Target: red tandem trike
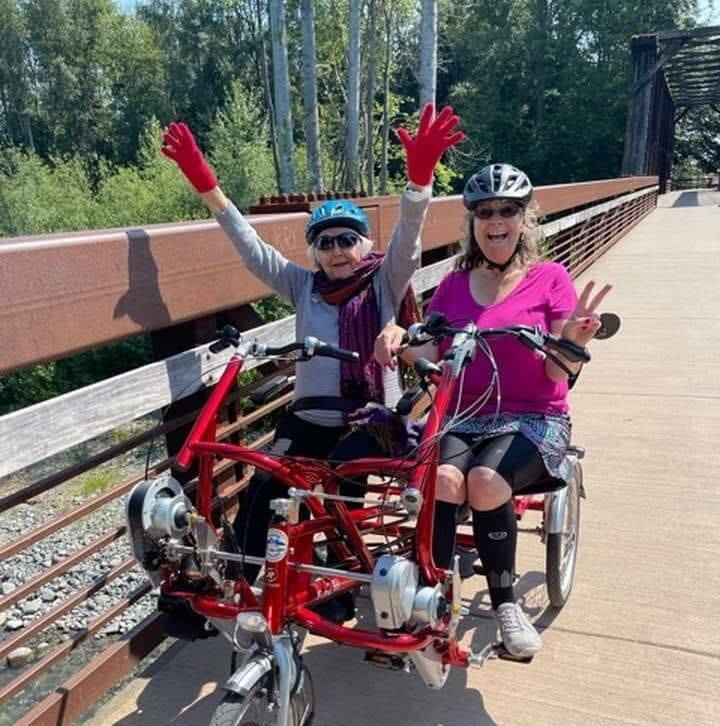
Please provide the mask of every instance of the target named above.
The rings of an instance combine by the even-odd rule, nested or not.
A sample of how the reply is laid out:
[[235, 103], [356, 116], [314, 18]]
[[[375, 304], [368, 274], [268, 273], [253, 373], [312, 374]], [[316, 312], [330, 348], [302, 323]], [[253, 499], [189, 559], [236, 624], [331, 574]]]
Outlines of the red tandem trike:
[[[184, 470], [197, 458], [200, 471], [195, 507], [176, 480], [167, 475], [137, 484], [128, 498], [126, 508], [133, 553], [159, 588], [162, 609], [182, 608], [208, 631], [217, 629], [234, 644], [233, 671], [225, 686], [226, 693], [213, 718], [212, 724], [265, 724], [299, 726], [310, 723], [314, 709], [312, 682], [299, 654], [306, 631], [339, 643], [364, 649], [368, 660], [392, 668], [415, 669], [429, 688], [442, 688], [452, 666], [482, 665], [492, 646], [474, 654], [461, 648], [455, 635], [462, 614], [460, 560], [456, 555], [452, 572], [436, 568], [431, 555], [439, 438], [464, 411], [447, 421], [448, 405], [456, 386], [461, 385], [463, 368], [478, 351], [490, 354], [484, 339], [505, 334], [547, 356], [560, 349], [568, 359], [589, 360], [588, 351], [527, 326], [479, 330], [472, 324], [456, 329], [436, 314], [425, 323], [411, 327], [410, 345], [454, 336], [442, 367], [421, 358], [414, 364], [421, 383], [403, 396], [397, 410], [407, 413], [431, 383], [436, 390], [420, 443], [408, 458], [367, 458], [337, 465], [301, 457], [274, 457], [239, 445], [215, 442], [216, 417], [247, 357], [283, 357], [299, 351], [298, 362], [319, 355], [356, 360], [356, 354], [312, 339], [275, 348], [243, 340], [235, 329], [226, 326], [221, 339], [210, 348], [216, 352], [232, 344], [236, 349], [175, 461]], [[288, 485], [287, 497], [274, 500], [265, 558], [251, 557], [228, 545], [222, 529], [212, 525], [213, 465], [218, 459], [233, 460], [261, 468]], [[546, 573], [550, 602], [558, 608], [566, 602], [574, 581], [582, 484], [580, 448], [567, 451], [575, 472], [568, 486], [557, 480], [539, 481], [532, 492], [545, 494], [541, 500], [529, 495], [514, 500], [518, 517], [530, 508], [543, 511], [543, 524], [536, 529], [547, 546]], [[375, 620], [375, 630], [337, 625], [309, 608], [360, 585], [367, 586]], [[342, 478], [373, 474], [362, 503], [337, 493]], [[244, 562], [264, 566], [263, 588], [253, 587], [241, 576]], [[332, 546], [336, 565], [320, 565], [315, 549]], [[473, 548], [472, 536], [459, 534], [457, 544]], [[298, 517], [302, 504], [310, 510], [311, 519]], [[191, 579], [184, 574], [189, 557], [194, 566]]]

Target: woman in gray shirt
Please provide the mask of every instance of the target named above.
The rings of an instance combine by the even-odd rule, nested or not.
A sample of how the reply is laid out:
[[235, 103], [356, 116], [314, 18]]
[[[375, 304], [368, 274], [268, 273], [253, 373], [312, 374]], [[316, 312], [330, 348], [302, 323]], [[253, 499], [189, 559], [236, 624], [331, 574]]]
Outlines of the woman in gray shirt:
[[[464, 134], [454, 130], [460, 120], [448, 106], [436, 116], [432, 103], [423, 109], [417, 134], [414, 138], [404, 129], [398, 129], [398, 137], [405, 147], [409, 184], [400, 201], [400, 217], [385, 255], [372, 252], [367, 215], [353, 203], [345, 200], [329, 200], [314, 210], [307, 225], [308, 256], [318, 269], [313, 272], [292, 262], [262, 240], [238, 210], [224, 195], [187, 125], [173, 123], [163, 137], [163, 153], [175, 161], [215, 216], [251, 272], [296, 308], [296, 339], [312, 336], [339, 347], [358, 351], [359, 363], [348, 363], [319, 356], [297, 365], [293, 410], [279, 422], [269, 454], [294, 455], [341, 461], [380, 454], [376, 441], [363, 430], [351, 430], [346, 415], [372, 401], [393, 405], [400, 392], [397, 374], [384, 370], [373, 358], [373, 342], [384, 326], [395, 319], [411, 322], [414, 298], [408, 282], [420, 262], [422, 225], [431, 196], [433, 171], [444, 151], [460, 141]], [[265, 473], [257, 470], [242, 496], [234, 527], [238, 542], [245, 553], [257, 556], [264, 555], [270, 500], [285, 494], [284, 486]], [[340, 608], [340, 612], [325, 614], [340, 621], [352, 615], [351, 608]], [[258, 567], [245, 565], [245, 575], [251, 583], [257, 577]], [[342, 493], [357, 495], [346, 484]]]

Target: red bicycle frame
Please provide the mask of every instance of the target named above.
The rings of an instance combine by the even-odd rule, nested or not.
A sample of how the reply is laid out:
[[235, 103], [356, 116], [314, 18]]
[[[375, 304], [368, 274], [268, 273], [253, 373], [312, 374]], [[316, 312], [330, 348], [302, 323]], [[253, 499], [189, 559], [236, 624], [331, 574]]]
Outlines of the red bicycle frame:
[[[382, 521], [384, 532], [399, 534], [404, 531], [410, 539], [404, 550], [418, 562], [421, 578], [430, 586], [446, 580], [447, 572], [435, 566], [432, 556], [432, 544], [437, 468], [439, 452], [438, 433], [457, 382], [447, 366], [442, 374], [430, 373], [429, 380], [438, 386], [416, 459], [368, 458], [342, 464], [335, 469], [314, 460], [295, 457], [276, 458], [243, 446], [215, 442], [217, 415], [243, 366], [243, 360], [237, 353], [232, 358], [203, 408], [176, 459], [176, 466], [187, 469], [195, 457], [199, 457], [198, 512], [212, 528], [213, 464], [219, 458], [250, 464], [269, 473], [289, 487], [310, 492], [316, 483], [322, 483], [329, 494], [336, 489], [336, 478], [370, 474], [408, 477], [410, 485], [420, 490], [423, 500], [414, 532], [407, 524], [384, 523], [385, 514], [382, 504], [350, 510], [343, 501], [333, 501], [330, 512], [318, 497], [308, 496], [303, 498], [312, 515], [311, 520], [296, 522], [276, 518], [270, 525], [272, 536], [279, 544], [279, 551], [266, 555], [262, 611], [272, 634], [279, 634], [288, 618], [317, 634], [343, 644], [390, 653], [403, 653], [426, 648], [434, 639], [445, 663], [467, 666], [469, 653], [459, 649], [453, 633], [448, 643], [447, 621], [437, 630], [427, 627], [413, 633], [384, 633], [337, 625], [310, 610], [309, 606], [369, 581], [375, 563], [373, 556], [363, 539], [363, 534]], [[163, 593], [187, 599], [196, 612], [211, 618], [234, 618], [242, 611], [258, 611], [260, 604], [243, 577], [235, 583], [235, 597], [229, 601], [219, 593], [199, 594], [181, 589], [169, 572], [163, 584]], [[326, 573], [311, 582], [313, 537], [321, 532], [331, 541], [336, 533], [344, 535], [350, 546], [333, 544], [336, 553], [354, 577]], [[402, 489], [391, 485], [369, 486], [369, 490], [381, 488], [387, 493], [400, 493]]]

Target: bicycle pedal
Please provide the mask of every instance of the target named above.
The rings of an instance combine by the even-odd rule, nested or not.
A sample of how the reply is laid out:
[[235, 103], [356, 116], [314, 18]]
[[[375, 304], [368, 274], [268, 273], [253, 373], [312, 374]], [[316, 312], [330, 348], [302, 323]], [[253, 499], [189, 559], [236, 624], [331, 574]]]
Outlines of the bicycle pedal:
[[389, 670], [404, 671], [409, 672], [410, 668], [410, 663], [408, 659], [396, 654], [387, 653], [380, 651], [365, 651], [364, 661], [376, 666]]

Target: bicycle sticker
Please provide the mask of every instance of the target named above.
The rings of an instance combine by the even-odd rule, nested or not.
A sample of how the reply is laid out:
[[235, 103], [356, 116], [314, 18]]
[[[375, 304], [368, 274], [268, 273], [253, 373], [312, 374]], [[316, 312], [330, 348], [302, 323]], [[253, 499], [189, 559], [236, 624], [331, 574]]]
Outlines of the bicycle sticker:
[[288, 548], [288, 537], [286, 533], [274, 528], [268, 530], [266, 553], [266, 560], [269, 562], [278, 562], [285, 558]]

